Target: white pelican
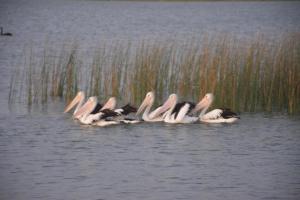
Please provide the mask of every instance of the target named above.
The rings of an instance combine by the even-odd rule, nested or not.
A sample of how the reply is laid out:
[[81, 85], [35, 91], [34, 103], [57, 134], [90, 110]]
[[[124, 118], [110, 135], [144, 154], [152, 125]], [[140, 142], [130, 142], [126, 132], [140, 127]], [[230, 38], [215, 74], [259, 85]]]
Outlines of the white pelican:
[[75, 116], [78, 111], [82, 106], [84, 102], [85, 98], [85, 93], [83, 91], [79, 91], [72, 101], [71, 101], [65, 109], [64, 112], [65, 113], [69, 112], [75, 105], [77, 105], [73, 113], [73, 117], [74, 119], [78, 119], [80, 116], [78, 118], [76, 117]]
[[[100, 117], [99, 121], [94, 122], [93, 125], [102, 126], [104, 126], [112, 124], [120, 123], [120, 122], [128, 124], [132, 124], [140, 122], [140, 121], [124, 117], [131, 113], [136, 111], [138, 110], [129, 104], [127, 104], [121, 108], [113, 110], [109, 109], [105, 109], [101, 111], [103, 113]], [[117, 123], [114, 123], [115, 122]]]
[[[74, 119], [78, 119], [83, 116], [81, 115], [83, 114], [85, 110], [87, 106], [91, 106], [94, 104], [87, 104], [85, 108], [85, 109], [81, 109], [83, 106], [85, 98], [85, 94], [83, 91], [79, 91], [72, 101], [71, 101], [65, 109], [64, 112], [65, 113], [69, 112], [75, 105], [77, 105], [74, 111], [73, 116]], [[94, 99], [96, 103], [96, 105], [93, 110], [89, 113], [88, 114], [97, 114], [102, 109], [114, 109], [116, 105], [116, 101], [115, 97], [111, 97], [104, 106], [98, 103], [96, 97], [94, 97]], [[81, 114], [77, 114], [80, 109], [82, 110]], [[88, 103], [87, 101], [86, 103]], [[92, 103], [91, 101], [90, 103]]]
[[176, 94], [171, 94], [168, 99], [161, 108], [163, 113], [166, 109], [167, 110], [164, 115], [164, 122], [169, 123], [192, 123], [198, 121], [198, 117], [194, 117], [188, 116], [189, 112], [195, 107], [195, 104], [188, 102], [177, 103], [177, 100], [178, 98]]
[[100, 117], [98, 121], [93, 122], [93, 125], [102, 127], [111, 125], [123, 123], [130, 124], [134, 124], [139, 122], [138, 120], [128, 119], [130, 118], [125, 118], [125, 116], [132, 112], [136, 112], [136, 108], [133, 107], [128, 104], [121, 108], [113, 110], [111, 109], [107, 109], [101, 110], [102, 115]]
[[92, 111], [96, 108], [97, 104], [97, 97], [89, 97], [85, 104], [80, 107], [73, 116], [74, 119], [77, 119], [84, 124], [88, 124], [89, 123], [85, 122], [89, 116]]
[[115, 113], [117, 113], [117, 118], [115, 118], [115, 119], [127, 124], [133, 124], [141, 122], [138, 120], [126, 117], [124, 117], [131, 113], [136, 113], [137, 111], [137, 109], [129, 104], [127, 104], [121, 108], [117, 109], [114, 110]]
[[214, 99], [214, 95], [211, 93], [207, 93], [204, 97], [196, 106], [194, 112], [201, 110], [199, 117], [199, 119], [201, 122], [212, 123], [232, 123], [238, 120], [239, 118], [239, 116], [235, 113], [231, 111], [231, 110], [227, 108], [225, 109], [221, 108], [219, 109], [215, 109], [207, 113], [206, 112], [212, 103]]
[[142, 116], [142, 119], [145, 121], [150, 122], [154, 122], [163, 121], [163, 117], [162, 115], [163, 113], [161, 109], [161, 106], [155, 109], [154, 111], [150, 112], [151, 108], [153, 105], [155, 98], [154, 92], [151, 91], [146, 94], [145, 98], [139, 108], [136, 114], [137, 115], [139, 115], [143, 110], [144, 112]]
[[83, 124], [91, 124], [95, 121], [97, 121], [101, 119], [101, 115], [102, 116], [105, 114], [101, 111], [107, 109], [112, 110], [114, 109], [116, 105], [116, 101], [115, 97], [110, 97], [108, 101], [102, 106], [100, 106], [102, 105], [97, 103], [97, 98], [95, 97], [90, 97], [86, 103], [79, 109], [75, 115], [76, 118]]

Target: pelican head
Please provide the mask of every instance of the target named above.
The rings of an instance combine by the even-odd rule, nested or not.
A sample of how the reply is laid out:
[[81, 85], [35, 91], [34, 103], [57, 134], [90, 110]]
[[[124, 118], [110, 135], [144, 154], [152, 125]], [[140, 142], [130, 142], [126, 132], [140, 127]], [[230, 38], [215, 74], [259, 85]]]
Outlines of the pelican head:
[[161, 106], [160, 113], [164, 113], [165, 112], [176, 105], [178, 97], [177, 96], [174, 92], [173, 94], [169, 95], [169, 96], [165, 103]]
[[73, 107], [81, 101], [83, 101], [85, 97], [85, 95], [83, 91], [79, 91], [75, 97], [68, 105], [65, 109], [64, 112], [65, 113], [69, 112]]
[[210, 106], [214, 99], [214, 95], [211, 93], [207, 93], [196, 106], [194, 110], [193, 109], [193, 113], [195, 113], [199, 111], [204, 108], [208, 108]]
[[138, 109], [136, 113], [136, 115], [138, 115], [143, 111], [144, 111], [147, 106], [149, 106], [149, 107], [153, 105], [155, 97], [154, 93], [155, 92], [151, 91], [147, 93], [145, 97], [145, 98], [142, 103]]
[[84, 115], [89, 114], [94, 110], [97, 104], [97, 97], [89, 97], [86, 103], [78, 110], [74, 116], [75, 119], [77, 119]]
[[107, 109], [111, 110], [115, 109], [116, 105], [116, 98], [114, 97], [110, 97], [108, 100], [101, 109], [102, 110]]

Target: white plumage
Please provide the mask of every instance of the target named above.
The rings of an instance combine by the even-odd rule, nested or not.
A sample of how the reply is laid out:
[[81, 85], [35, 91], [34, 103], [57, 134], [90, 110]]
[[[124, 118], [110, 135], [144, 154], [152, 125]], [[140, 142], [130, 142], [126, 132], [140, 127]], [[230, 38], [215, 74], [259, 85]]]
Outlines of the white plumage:
[[[82, 124], [90, 124], [101, 127], [123, 123], [128, 124], [132, 124], [140, 122], [139, 120], [125, 118], [127, 114], [134, 112], [138, 115], [143, 112], [142, 117], [143, 120], [149, 122], [163, 121], [167, 123], [192, 123], [198, 121], [209, 123], [231, 123], [236, 122], [239, 118], [236, 113], [233, 112], [229, 109], [215, 109], [207, 113], [206, 112], [212, 103], [214, 98], [213, 94], [207, 93], [201, 101], [196, 105], [190, 102], [185, 102], [177, 103], [178, 98], [176, 94], [171, 94], [164, 104], [152, 111], [151, 110], [155, 97], [153, 92], [148, 92], [138, 110], [128, 104], [119, 109], [115, 109], [116, 103], [116, 99], [112, 96], [103, 107], [98, 103], [96, 97], [91, 97], [84, 103], [85, 95], [81, 90], [66, 108], [64, 112], [67, 112], [76, 106], [73, 116], [74, 119], [78, 119]], [[194, 117], [189, 115], [200, 111], [199, 117]]]
[[233, 112], [229, 109], [215, 109], [207, 113], [206, 112], [211, 104], [212, 104], [214, 98], [213, 94], [209, 93], [204, 96], [204, 97], [196, 106], [195, 111], [203, 110], [200, 112], [199, 119], [201, 122], [210, 123], [232, 123], [238, 120], [239, 118], [236, 113]]
[[179, 123], [192, 123], [197, 121], [198, 119], [198, 117], [192, 117], [187, 115], [188, 113], [191, 109], [191, 103], [187, 102], [182, 102], [184, 103], [177, 104], [177, 95], [175, 94], [171, 94], [166, 102], [162, 107], [162, 109], [169, 106], [170, 107], [164, 116], [164, 122], [169, 123], [174, 123], [172, 124]]
[[152, 111], [150, 111], [152, 106], [153, 106], [155, 97], [154, 93], [151, 91], [146, 94], [145, 98], [137, 111], [136, 115], [139, 115], [143, 110], [144, 112], [142, 116], [142, 118], [144, 121], [151, 122], [156, 122], [163, 121], [163, 113], [164, 113], [161, 107], [161, 106]]

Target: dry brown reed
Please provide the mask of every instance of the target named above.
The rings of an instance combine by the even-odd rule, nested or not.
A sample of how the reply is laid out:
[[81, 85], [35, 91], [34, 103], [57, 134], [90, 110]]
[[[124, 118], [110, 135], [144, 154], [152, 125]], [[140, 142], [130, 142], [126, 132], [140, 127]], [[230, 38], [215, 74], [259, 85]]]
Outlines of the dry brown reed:
[[[230, 107], [237, 111], [255, 112], [260, 111], [278, 111], [293, 114], [300, 114], [300, 108], [299, 104], [300, 96], [300, 33], [284, 35], [278, 39], [268, 40], [262, 36], [258, 36], [252, 40], [243, 41], [227, 35], [220, 36], [213, 38], [205, 37], [201, 39], [192, 39], [181, 42], [142, 41], [136, 44], [118, 42], [107, 45], [102, 43], [94, 54], [91, 66], [80, 67], [76, 44], [70, 48], [64, 47], [59, 56], [48, 55], [46, 50], [41, 63], [34, 62], [34, 57], [31, 52], [24, 71], [16, 70], [13, 74], [10, 85], [10, 100], [14, 99], [17, 95], [24, 96], [28, 105], [35, 103], [46, 103], [50, 97], [61, 97], [68, 101], [72, 98], [79, 89], [85, 90], [87, 94], [97, 96], [102, 100], [112, 95], [117, 97], [123, 101], [139, 104], [143, 99], [145, 94], [151, 90], [155, 90], [157, 102], [161, 103], [170, 93], [177, 93], [181, 100], [197, 101], [208, 92], [213, 92], [216, 97], [213, 107]], [[79, 75], [84, 79], [86, 84], [79, 83]], [[22, 83], [18, 84], [16, 80], [20, 81], [22, 75], [26, 76]], [[24, 84], [26, 88], [26, 92], [21, 91]]]

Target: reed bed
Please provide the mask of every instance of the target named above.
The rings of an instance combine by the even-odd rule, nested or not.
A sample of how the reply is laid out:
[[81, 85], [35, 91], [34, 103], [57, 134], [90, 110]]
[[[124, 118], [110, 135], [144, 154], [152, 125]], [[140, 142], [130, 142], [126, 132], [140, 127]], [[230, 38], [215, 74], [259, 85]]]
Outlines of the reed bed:
[[11, 80], [9, 97], [11, 104], [16, 99], [26, 102], [30, 106], [34, 104], [44, 104], [54, 98], [62, 98], [67, 102], [71, 100], [78, 90], [83, 90], [90, 96], [97, 96], [102, 101], [111, 96], [115, 96], [124, 103], [129, 102], [139, 105], [148, 91], [154, 90], [156, 94], [156, 102], [160, 103], [164, 101], [170, 93], [177, 93], [181, 100], [197, 101], [208, 92], [214, 93], [216, 98], [213, 107], [228, 107], [241, 112], [259, 112], [264, 111], [282, 112], [292, 114], [300, 114], [300, 33], [285, 34], [278, 38], [271, 40], [259, 35], [251, 40], [243, 41], [227, 35], [222, 35], [215, 37], [204, 37], [200, 39], [188, 39], [182, 42], [171, 41], [142, 41], [134, 44], [123, 42], [114, 42], [109, 44], [101, 43], [95, 51], [91, 62], [81, 62], [77, 44], [70, 47], [63, 47], [61, 51], [48, 51], [56, 53], [51, 55], [45, 50], [43, 59], [36, 58], [30, 49], [24, 67], [18, 67], [13, 73]]

